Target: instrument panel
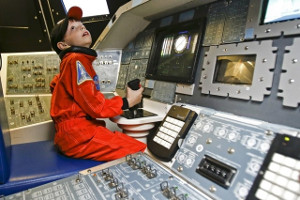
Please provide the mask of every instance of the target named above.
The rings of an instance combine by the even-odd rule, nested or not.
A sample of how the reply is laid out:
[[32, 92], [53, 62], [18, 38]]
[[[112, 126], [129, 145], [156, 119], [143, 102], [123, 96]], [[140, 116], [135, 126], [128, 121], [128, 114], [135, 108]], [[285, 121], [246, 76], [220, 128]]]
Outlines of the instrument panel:
[[137, 153], [115, 161], [111, 162], [89, 169], [78, 174], [31, 189], [5, 197], [5, 199], [25, 200], [28, 199], [64, 199], [85, 200], [89, 199], [94, 200], [104, 199], [121, 200], [143, 200], [147, 199], [160, 200], [164, 199], [185, 200], [189, 199], [194, 200], [206, 200], [211, 198], [193, 187], [187, 182], [180, 178], [145, 154], [141, 153]]

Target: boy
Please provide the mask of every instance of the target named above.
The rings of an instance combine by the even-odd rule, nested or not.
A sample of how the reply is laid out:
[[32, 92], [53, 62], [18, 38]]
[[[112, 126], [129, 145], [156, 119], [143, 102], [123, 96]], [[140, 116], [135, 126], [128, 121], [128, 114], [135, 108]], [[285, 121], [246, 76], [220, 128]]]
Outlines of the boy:
[[92, 66], [92, 62], [95, 60], [97, 55], [95, 51], [89, 48], [92, 42], [91, 36], [81, 21], [82, 11], [79, 7], [72, 7], [68, 12], [67, 17], [56, 25], [51, 32], [51, 43], [53, 48], [61, 58], [60, 70], [60, 74], [54, 77], [50, 85], [52, 93], [51, 106], [50, 114], [55, 124], [56, 132], [54, 142], [61, 152], [70, 157], [78, 158], [91, 159], [101, 161], [107, 161], [117, 159], [136, 152], [145, 150], [146, 144], [136, 140], [122, 133], [118, 132], [113, 133], [105, 127], [105, 122], [94, 118], [107, 118], [116, 116], [122, 114], [122, 110], [127, 109], [135, 105], [141, 101], [143, 88], [135, 91], [127, 87], [127, 97], [123, 99], [117, 95], [111, 99], [105, 99], [104, 95], [100, 92], [100, 88], [98, 78]]

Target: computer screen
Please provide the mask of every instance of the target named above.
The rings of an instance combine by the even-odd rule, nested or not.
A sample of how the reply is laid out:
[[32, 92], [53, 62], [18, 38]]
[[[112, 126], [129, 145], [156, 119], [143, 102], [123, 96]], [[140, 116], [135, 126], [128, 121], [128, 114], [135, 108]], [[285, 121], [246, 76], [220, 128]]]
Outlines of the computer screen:
[[61, 0], [63, 5], [66, 12], [73, 6], [77, 6], [81, 8], [83, 12], [83, 17], [91, 17], [96, 16], [105, 15], [109, 14], [109, 10], [108, 8], [107, 1], [105, 0]]
[[147, 70], [146, 74], [146, 78], [157, 80], [168, 81], [182, 83], [193, 83], [196, 69], [197, 57], [201, 37], [202, 33], [202, 21], [199, 20], [181, 24], [177, 24], [174, 26], [168, 27], [158, 30], [157, 30], [153, 46], [151, 51], [150, 60]]
[[252, 85], [252, 81], [254, 72], [255, 65], [256, 55], [228, 55], [226, 56], [218, 56], [217, 59], [214, 76], [213, 82], [216, 83], [234, 84], [237, 85]]
[[264, 8], [265, 11], [262, 16], [263, 16], [262, 23], [265, 24], [278, 22], [291, 20], [300, 18], [300, 1], [298, 0], [268, 0], [264, 3], [265, 10]]

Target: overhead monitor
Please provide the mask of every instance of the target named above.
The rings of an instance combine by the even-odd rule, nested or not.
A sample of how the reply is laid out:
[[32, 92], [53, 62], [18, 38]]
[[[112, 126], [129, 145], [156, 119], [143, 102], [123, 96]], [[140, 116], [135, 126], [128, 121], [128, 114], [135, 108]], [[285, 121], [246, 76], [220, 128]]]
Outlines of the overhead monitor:
[[245, 40], [257, 38], [266, 38], [279, 37], [282, 35], [286, 36], [289, 35], [300, 35], [299, 23], [300, 24], [300, 0], [249, 0], [249, 5], [244, 37]]
[[108, 15], [109, 13], [108, 5], [106, 0], [61, 0], [63, 5], [66, 12], [73, 6], [77, 6], [81, 8], [83, 12], [83, 18], [96, 17], [94, 16]]
[[146, 78], [156, 80], [175, 82], [182, 83], [193, 83], [195, 75], [197, 65], [197, 58], [202, 32], [202, 20], [193, 21], [186, 23], [177, 24], [174, 26], [170, 26], [157, 30], [153, 46], [151, 52], [150, 57], [150, 61], [146, 73]]
[[264, 9], [263, 18], [262, 20], [263, 24], [280, 22], [285, 21], [291, 20], [298, 19], [300, 18], [300, 1], [296, 0], [268, 0], [264, 2]]
[[225, 56], [218, 56], [217, 59], [214, 76], [213, 82], [216, 83], [232, 84], [241, 85], [252, 85], [252, 81], [254, 72], [255, 65], [256, 55], [227, 55]]

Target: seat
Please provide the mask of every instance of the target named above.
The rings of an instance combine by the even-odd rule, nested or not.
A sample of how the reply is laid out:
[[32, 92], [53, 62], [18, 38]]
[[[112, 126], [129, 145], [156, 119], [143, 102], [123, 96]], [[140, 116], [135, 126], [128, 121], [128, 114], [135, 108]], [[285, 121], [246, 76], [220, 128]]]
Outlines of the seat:
[[3, 194], [5, 196], [50, 182], [70, 176], [77, 173], [82, 170], [87, 169], [100, 164], [104, 162], [99, 162], [90, 160], [76, 159], [70, 158], [63, 155], [56, 149], [52, 141], [44, 141], [12, 145], [10, 138], [10, 134], [8, 126], [7, 116], [5, 110], [4, 100], [1, 79], [0, 80], [0, 157], [0, 198]]

